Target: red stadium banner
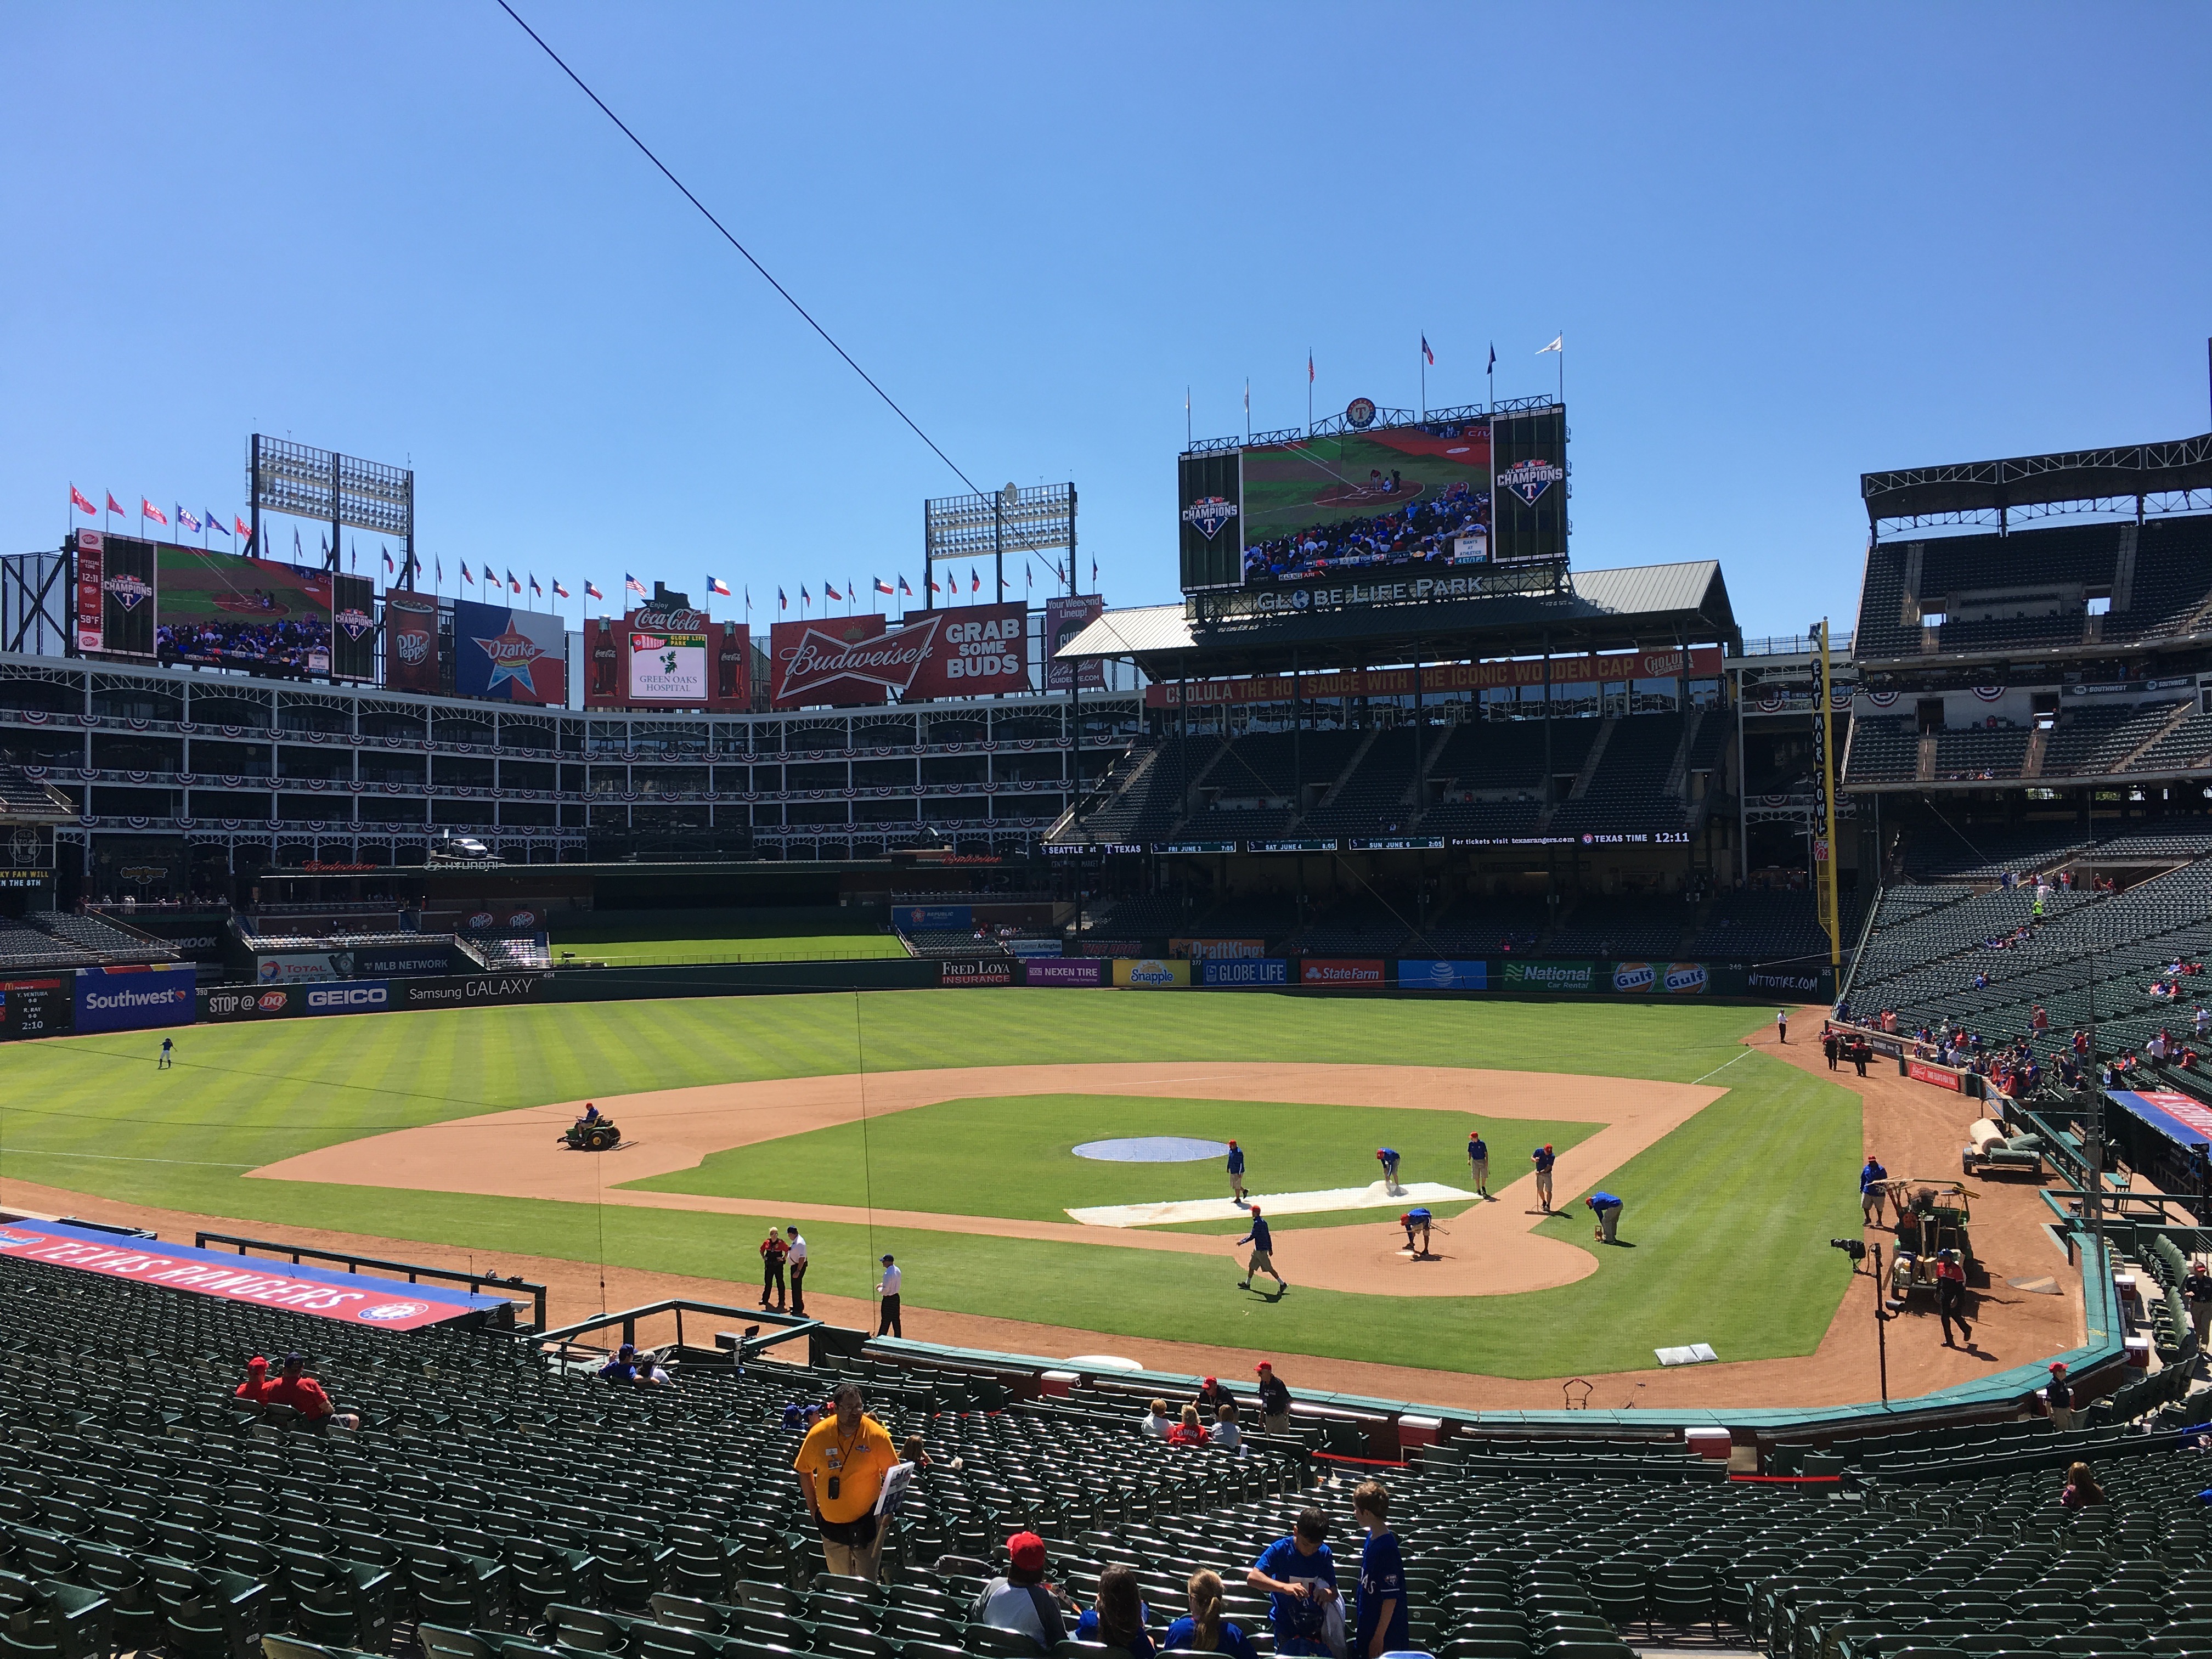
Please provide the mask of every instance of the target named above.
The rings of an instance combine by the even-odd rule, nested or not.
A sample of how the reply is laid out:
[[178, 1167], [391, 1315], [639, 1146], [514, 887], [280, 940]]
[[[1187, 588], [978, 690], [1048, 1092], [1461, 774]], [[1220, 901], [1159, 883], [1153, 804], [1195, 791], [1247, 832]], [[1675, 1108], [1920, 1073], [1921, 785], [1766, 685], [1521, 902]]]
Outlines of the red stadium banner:
[[104, 537], [102, 532], [82, 530], [76, 532], [76, 647], [79, 651], [96, 653], [104, 650]]
[[1336, 959], [1305, 958], [1300, 963], [1300, 983], [1310, 986], [1362, 987], [1381, 988], [1384, 981], [1384, 963], [1379, 959]]
[[[1416, 690], [1414, 669], [1379, 670], [1155, 684], [1145, 690], [1147, 708], [1177, 708], [1184, 693], [1193, 707], [1289, 701], [1295, 693], [1301, 700], [1318, 701], [1349, 697], [1412, 696]], [[1718, 647], [1603, 655], [1559, 656], [1550, 659], [1551, 683], [1557, 687], [1606, 681], [1712, 677], [1720, 674], [1724, 652]], [[1419, 689], [1424, 696], [1458, 691], [1543, 685], [1547, 678], [1544, 660], [1517, 659], [1424, 665], [1419, 672]]]
[[880, 614], [801, 623], [777, 623], [771, 629], [771, 708], [783, 709], [811, 705], [852, 706], [881, 703], [892, 696], [925, 699], [973, 696], [1029, 689], [1029, 665], [1025, 607], [1016, 604], [915, 613], [894, 629]]
[[256, 1259], [90, 1231], [57, 1223], [13, 1221], [0, 1224], [0, 1252], [19, 1259], [385, 1329], [414, 1329], [497, 1308], [502, 1300], [451, 1289]]
[[1961, 1074], [1956, 1069], [1909, 1058], [1905, 1062], [1907, 1075], [1916, 1080], [1956, 1092], [1962, 1090]]
[[434, 695], [441, 690], [437, 596], [400, 590], [387, 592], [385, 601], [385, 684], [388, 688]]
[[750, 630], [743, 623], [713, 623], [705, 612], [682, 606], [647, 605], [617, 617], [589, 618], [583, 631], [584, 707], [611, 709], [706, 709], [722, 713], [750, 708]]

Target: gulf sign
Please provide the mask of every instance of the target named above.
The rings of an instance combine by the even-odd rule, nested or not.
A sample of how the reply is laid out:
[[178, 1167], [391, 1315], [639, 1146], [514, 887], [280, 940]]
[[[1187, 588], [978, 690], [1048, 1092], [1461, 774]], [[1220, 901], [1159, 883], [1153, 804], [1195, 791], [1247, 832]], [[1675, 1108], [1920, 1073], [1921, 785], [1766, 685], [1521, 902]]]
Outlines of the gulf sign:
[[1016, 603], [921, 613], [894, 629], [878, 614], [773, 625], [770, 636], [771, 707], [781, 709], [813, 705], [850, 706], [881, 703], [893, 696], [921, 699], [982, 696], [1030, 689], [1026, 607]]
[[207, 1250], [117, 1237], [50, 1222], [0, 1223], [0, 1254], [64, 1268], [359, 1324], [398, 1330], [414, 1329], [499, 1308], [502, 1299], [434, 1286], [387, 1280], [289, 1263], [277, 1264]]
[[1695, 963], [1658, 963], [1627, 961], [1614, 964], [1611, 987], [1616, 993], [1634, 994], [1699, 994], [1708, 990], [1709, 978], [1705, 964]]

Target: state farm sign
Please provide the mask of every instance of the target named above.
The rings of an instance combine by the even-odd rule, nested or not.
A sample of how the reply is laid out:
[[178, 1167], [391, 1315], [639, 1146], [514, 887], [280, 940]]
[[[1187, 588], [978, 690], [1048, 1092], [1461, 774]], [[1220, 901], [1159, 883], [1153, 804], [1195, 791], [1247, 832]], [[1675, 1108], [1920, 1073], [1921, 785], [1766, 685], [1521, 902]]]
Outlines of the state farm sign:
[[879, 703], [894, 696], [920, 699], [973, 696], [1029, 689], [1029, 659], [1026, 610], [1022, 605], [968, 607], [927, 613], [895, 629], [880, 614], [775, 625], [771, 630], [772, 706], [778, 709], [823, 704], [844, 706]]

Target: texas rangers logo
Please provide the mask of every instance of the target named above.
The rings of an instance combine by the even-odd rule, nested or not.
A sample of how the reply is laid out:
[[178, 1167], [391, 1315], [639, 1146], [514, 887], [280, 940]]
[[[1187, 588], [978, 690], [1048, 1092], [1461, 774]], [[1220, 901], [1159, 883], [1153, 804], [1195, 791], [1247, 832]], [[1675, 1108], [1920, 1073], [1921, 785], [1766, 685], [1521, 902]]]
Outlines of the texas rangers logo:
[[1525, 459], [1514, 463], [1511, 467], [1496, 476], [1497, 486], [1524, 501], [1524, 504], [1533, 506], [1552, 483], [1562, 481], [1566, 475], [1564, 466], [1540, 459]]
[[1184, 509], [1182, 516], [1184, 521], [1194, 526], [1210, 541], [1239, 513], [1236, 504], [1221, 496], [1206, 496], [1194, 500]]
[[127, 612], [153, 596], [153, 588], [143, 579], [133, 574], [125, 573], [106, 576], [101, 582], [102, 591]]
[[373, 619], [358, 607], [349, 606], [337, 611], [335, 617], [337, 626], [352, 640], [357, 641], [374, 627]]
[[357, 1316], [363, 1321], [383, 1322], [400, 1321], [413, 1318], [429, 1310], [428, 1304], [411, 1301], [403, 1301], [380, 1304], [362, 1310]]

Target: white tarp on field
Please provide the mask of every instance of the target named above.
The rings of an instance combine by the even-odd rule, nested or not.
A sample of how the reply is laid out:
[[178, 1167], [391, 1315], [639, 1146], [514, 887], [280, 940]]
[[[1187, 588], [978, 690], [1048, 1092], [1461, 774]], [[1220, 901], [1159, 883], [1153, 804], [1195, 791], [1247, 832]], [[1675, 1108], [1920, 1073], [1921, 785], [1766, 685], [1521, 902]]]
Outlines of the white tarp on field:
[[[1402, 1208], [1474, 1199], [1477, 1194], [1438, 1183], [1418, 1182], [1402, 1185], [1392, 1192], [1379, 1180], [1365, 1187], [1297, 1193], [1253, 1195], [1250, 1201], [1258, 1205], [1266, 1217], [1370, 1208]], [[1070, 1209], [1066, 1212], [1080, 1224], [1109, 1227], [1132, 1227], [1192, 1222], [1248, 1219], [1249, 1211], [1226, 1197]]]

